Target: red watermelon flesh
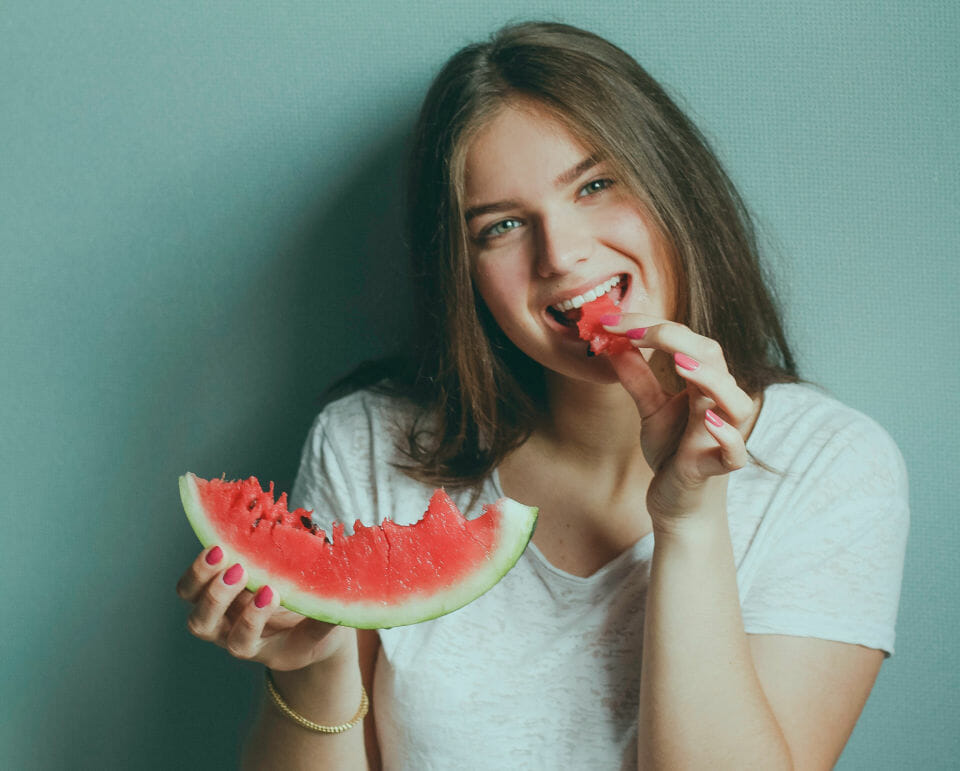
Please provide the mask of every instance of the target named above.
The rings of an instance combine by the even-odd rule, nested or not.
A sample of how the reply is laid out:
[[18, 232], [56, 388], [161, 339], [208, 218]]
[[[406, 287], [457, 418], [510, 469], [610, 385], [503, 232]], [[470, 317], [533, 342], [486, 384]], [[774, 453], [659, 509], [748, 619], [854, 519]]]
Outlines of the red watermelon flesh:
[[479, 517], [467, 520], [443, 490], [436, 490], [423, 517], [414, 525], [399, 525], [388, 519], [378, 526], [364, 526], [358, 519], [350, 536], [339, 522], [334, 524], [330, 539], [314, 524], [310, 512], [304, 509], [288, 510], [285, 492], [275, 501], [273, 483], [266, 492], [255, 477], [237, 481], [207, 480], [188, 474], [181, 478], [181, 498], [193, 528], [204, 545], [220, 544], [228, 558], [244, 565], [250, 590], [268, 583], [278, 592], [282, 604], [305, 615], [348, 626], [371, 628], [397, 626], [425, 620], [458, 609], [492, 587], [519, 559], [535, 527], [537, 510], [505, 498], [485, 508]]
[[604, 354], [608, 355], [622, 353], [633, 347], [629, 339], [621, 335], [605, 330], [599, 319], [605, 314], [618, 314], [622, 311], [612, 300], [608, 292], [581, 307], [581, 316], [577, 323], [580, 338], [589, 342], [588, 350], [592, 355]]

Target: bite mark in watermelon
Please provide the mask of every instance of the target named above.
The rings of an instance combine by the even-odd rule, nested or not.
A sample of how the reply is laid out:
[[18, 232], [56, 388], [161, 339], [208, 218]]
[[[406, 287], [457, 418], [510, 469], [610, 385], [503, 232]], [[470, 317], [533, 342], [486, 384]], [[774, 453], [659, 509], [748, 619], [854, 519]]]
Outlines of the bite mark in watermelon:
[[484, 507], [480, 517], [466, 519], [443, 490], [436, 490], [423, 517], [413, 525], [399, 525], [388, 519], [378, 526], [364, 526], [358, 519], [350, 536], [340, 523], [335, 523], [330, 538], [312, 522], [311, 512], [304, 509], [288, 510], [286, 492], [274, 501], [273, 482], [265, 492], [255, 477], [237, 481], [205, 480], [190, 473], [180, 477], [181, 500], [190, 523], [204, 547], [218, 544], [229, 560], [242, 563], [251, 591], [267, 583], [280, 595], [282, 605], [301, 614], [333, 623], [358, 628], [386, 628], [416, 623], [457, 610], [489, 590], [515, 565], [533, 534], [538, 510], [506, 498]]
[[581, 316], [577, 323], [580, 338], [589, 342], [588, 353], [595, 355], [604, 354], [608, 355], [621, 353], [634, 348], [629, 339], [621, 335], [607, 331], [600, 322], [602, 315], [620, 313], [620, 309], [613, 301], [608, 292], [581, 307]]

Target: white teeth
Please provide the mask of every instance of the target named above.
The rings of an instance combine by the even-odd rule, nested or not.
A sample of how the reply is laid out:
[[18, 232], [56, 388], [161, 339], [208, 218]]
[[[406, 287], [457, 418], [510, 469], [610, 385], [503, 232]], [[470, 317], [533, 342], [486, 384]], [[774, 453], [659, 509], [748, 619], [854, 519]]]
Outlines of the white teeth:
[[565, 312], [572, 309], [581, 307], [586, 303], [591, 302], [609, 291], [620, 283], [620, 277], [617, 275], [583, 294], [559, 303], [554, 307], [561, 312]]

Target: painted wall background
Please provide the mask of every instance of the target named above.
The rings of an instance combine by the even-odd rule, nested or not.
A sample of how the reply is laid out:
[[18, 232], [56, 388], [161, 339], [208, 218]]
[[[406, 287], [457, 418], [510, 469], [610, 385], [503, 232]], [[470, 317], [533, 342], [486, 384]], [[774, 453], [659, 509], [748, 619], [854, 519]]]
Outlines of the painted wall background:
[[960, 753], [960, 681], [955, 664], [960, 632], [957, 506], [958, 264], [960, 5], [944, 0], [796, 4], [784, 0], [645, 2], [414, 2], [331, 2], [71, 3], [5, 3], [0, 18], [0, 459], [3, 487], [0, 765], [6, 768], [230, 768], [261, 685], [259, 670], [191, 637], [173, 585], [198, 548], [179, 506], [175, 481], [179, 473], [258, 475], [288, 489], [319, 393], [333, 378], [402, 338], [406, 289], [397, 213], [399, 162], [418, 101], [445, 56], [510, 19], [551, 18], [588, 27], [626, 48], [675, 93], [711, 138], [761, 221], [788, 307], [789, 326], [806, 375], [881, 422], [899, 443], [911, 473], [913, 514], [896, 654], [885, 665], [840, 769], [948, 768]]

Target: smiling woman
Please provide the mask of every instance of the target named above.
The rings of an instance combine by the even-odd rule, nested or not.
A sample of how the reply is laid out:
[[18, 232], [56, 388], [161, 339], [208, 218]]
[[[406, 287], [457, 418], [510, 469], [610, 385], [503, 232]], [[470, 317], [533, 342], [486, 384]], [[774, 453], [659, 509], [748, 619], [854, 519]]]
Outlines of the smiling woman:
[[[451, 58], [427, 95], [417, 130], [408, 180], [407, 228], [419, 291], [418, 306], [431, 309], [418, 329], [420, 371], [441, 384], [441, 440], [429, 448], [412, 441], [410, 446], [424, 479], [450, 484], [481, 481], [524, 437], [546, 402], [543, 370], [519, 355], [484, 303], [476, 307], [471, 276], [477, 276], [476, 252], [491, 248], [525, 221], [520, 216], [500, 217], [521, 202], [506, 187], [517, 146], [535, 147], [544, 141], [573, 143], [583, 155], [568, 155], [570, 165], [537, 169], [533, 157], [523, 159], [528, 173], [541, 172], [554, 188], [589, 182], [594, 189], [615, 181], [616, 198], [640, 214], [649, 238], [655, 239], [662, 276], [676, 283], [665, 291], [670, 318], [721, 344], [730, 373], [748, 390], [755, 393], [771, 383], [795, 381], [797, 372], [773, 299], [764, 281], [751, 220], [735, 189], [698, 130], [657, 83], [626, 53], [590, 33], [576, 34], [561, 25], [540, 24], [506, 28], [493, 45], [470, 45]], [[479, 181], [468, 178], [467, 155], [484, 150], [471, 142], [480, 135], [490, 136], [493, 124], [511, 121], [518, 131], [524, 114], [537, 124], [515, 138], [504, 136], [503, 148], [487, 148], [484, 166], [487, 179], [497, 179], [484, 199], [467, 189]], [[669, 380], [673, 366], [654, 356], [657, 372]], [[476, 225], [479, 219], [496, 228], [497, 240]], [[437, 297], [444, 297], [439, 326], [434, 305]], [[571, 250], [577, 245], [565, 239], [559, 245]], [[473, 438], [488, 437], [479, 448]], [[537, 239], [550, 235], [534, 228]], [[439, 392], [428, 389], [428, 401]]]
[[[617, 376], [608, 362], [598, 363], [587, 360], [575, 325], [581, 305], [614, 289], [617, 306], [661, 318], [673, 318], [676, 283], [663, 238], [651, 228], [626, 184], [617, 184], [610, 162], [599, 161], [534, 100], [509, 101], [474, 137], [465, 160], [465, 194], [471, 243], [470, 256], [476, 288], [499, 329], [527, 356], [552, 372], [615, 383]], [[490, 200], [498, 203], [471, 203]]]
[[[905, 472], [897, 449], [879, 425], [800, 381], [771, 294], [765, 285], [749, 215], [705, 140], [657, 83], [626, 53], [591, 33], [560, 24], [513, 25], [457, 53], [440, 71], [422, 106], [409, 167], [407, 229], [422, 311], [418, 338], [397, 366], [346, 382], [352, 392], [327, 404], [308, 435], [291, 504], [311, 509], [325, 528], [361, 512], [368, 526], [413, 509], [440, 482], [460, 507], [506, 495], [541, 509], [537, 531], [515, 568], [490, 592], [457, 612], [415, 626], [358, 632], [281, 614], [275, 595], [254, 598], [236, 580], [237, 566], [219, 565], [215, 548], [198, 556], [179, 584], [196, 634], [272, 670], [270, 697], [248, 743], [247, 762], [254, 767], [383, 768], [827, 768], [837, 759], [865, 703], [883, 658], [892, 653], [908, 517]], [[584, 307], [619, 345], [593, 358], [575, 326]]]

